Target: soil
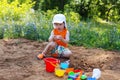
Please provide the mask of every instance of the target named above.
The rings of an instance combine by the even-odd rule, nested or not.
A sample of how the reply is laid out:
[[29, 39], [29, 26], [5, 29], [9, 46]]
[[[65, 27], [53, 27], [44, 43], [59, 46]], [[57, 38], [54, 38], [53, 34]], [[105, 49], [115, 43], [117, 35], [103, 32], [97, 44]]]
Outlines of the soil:
[[[67, 80], [67, 75], [63, 75], [65, 76], [61, 78], [55, 76], [54, 73], [49, 73], [45, 71], [45, 65], [43, 60], [38, 60], [36, 57], [37, 54], [42, 52], [47, 43], [48, 42], [40, 42], [23, 39], [15, 39], [3, 40], [4, 39], [0, 40], [0, 80]], [[102, 49], [87, 49], [83, 47], [71, 46], [69, 46], [70, 50], [74, 53], [73, 54], [70, 58], [70, 67], [72, 67], [76, 69], [83, 69], [86, 73], [86, 75], [91, 76], [92, 74], [92, 70], [95, 68], [99, 68], [102, 72], [102, 74], [99, 80], [120, 80], [120, 52], [116, 51], [106, 51]], [[59, 60], [64, 61], [68, 60], [69, 59], [62, 58]]]

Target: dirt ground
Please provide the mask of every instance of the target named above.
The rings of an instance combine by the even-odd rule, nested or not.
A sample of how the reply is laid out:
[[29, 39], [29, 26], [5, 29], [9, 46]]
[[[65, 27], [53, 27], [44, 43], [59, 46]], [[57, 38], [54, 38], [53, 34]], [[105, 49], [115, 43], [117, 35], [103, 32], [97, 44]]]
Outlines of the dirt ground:
[[[8, 40], [0, 40], [0, 80], [67, 80], [67, 75], [61, 78], [56, 77], [54, 74], [55, 73], [49, 73], [45, 71], [45, 65], [43, 60], [38, 60], [36, 59], [36, 55], [41, 52], [44, 48], [46, 44], [46, 42], [41, 43], [36, 41], [32, 41], [24, 39], [12, 39]], [[70, 58], [70, 63], [71, 67], [84, 69], [85, 70], [87, 75], [89, 76], [92, 75], [92, 69], [96, 68], [96, 67], [101, 69], [102, 73], [100, 80], [120, 80], [120, 52], [110, 51], [105, 51], [101, 49], [87, 49], [83, 47], [69, 46], [70, 49], [73, 53], [75, 55]], [[65, 59], [61, 59], [62, 62]]]

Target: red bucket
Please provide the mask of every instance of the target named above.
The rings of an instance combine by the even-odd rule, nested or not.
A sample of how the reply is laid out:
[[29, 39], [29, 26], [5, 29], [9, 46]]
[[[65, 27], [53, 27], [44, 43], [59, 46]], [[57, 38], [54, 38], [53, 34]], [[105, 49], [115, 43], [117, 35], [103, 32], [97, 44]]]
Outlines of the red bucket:
[[54, 72], [55, 71], [55, 67], [57, 66], [57, 64], [61, 63], [59, 62], [61, 61], [55, 58], [44, 58], [44, 59], [46, 66], [46, 71], [49, 72]]

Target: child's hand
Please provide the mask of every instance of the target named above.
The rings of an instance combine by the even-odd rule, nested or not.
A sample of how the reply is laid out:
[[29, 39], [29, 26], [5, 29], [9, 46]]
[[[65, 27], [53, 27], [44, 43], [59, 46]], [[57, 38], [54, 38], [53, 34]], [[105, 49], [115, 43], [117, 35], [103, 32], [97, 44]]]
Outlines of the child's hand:
[[56, 37], [57, 39], [62, 40], [63, 39], [61, 35], [57, 35]]
[[57, 40], [57, 36], [54, 35], [53, 38], [55, 40]]

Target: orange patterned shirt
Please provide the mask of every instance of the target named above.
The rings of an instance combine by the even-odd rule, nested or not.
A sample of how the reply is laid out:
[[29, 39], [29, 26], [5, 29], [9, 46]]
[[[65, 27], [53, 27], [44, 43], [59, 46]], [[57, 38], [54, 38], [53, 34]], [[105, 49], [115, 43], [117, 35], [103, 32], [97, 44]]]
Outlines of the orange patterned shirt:
[[[62, 37], [62, 38], [66, 39], [67, 29], [65, 27], [64, 30], [61, 31], [61, 32], [56, 29], [53, 29], [54, 36], [55, 35], [61, 35]], [[56, 43], [61, 46], [67, 47], [68, 45], [69, 44], [62, 42], [64, 41], [59, 40], [55, 40]]]

